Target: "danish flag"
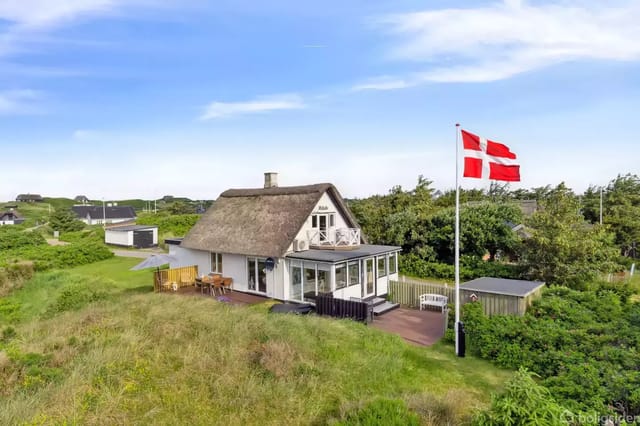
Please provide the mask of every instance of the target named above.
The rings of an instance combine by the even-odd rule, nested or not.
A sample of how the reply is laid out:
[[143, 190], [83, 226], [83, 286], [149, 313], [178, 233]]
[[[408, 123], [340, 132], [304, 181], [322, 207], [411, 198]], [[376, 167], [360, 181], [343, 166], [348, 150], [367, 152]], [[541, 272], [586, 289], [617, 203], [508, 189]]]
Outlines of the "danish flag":
[[520, 182], [519, 164], [515, 161], [517, 157], [507, 146], [497, 142], [491, 141], [461, 129], [464, 152], [464, 177], [486, 179], [513, 182]]

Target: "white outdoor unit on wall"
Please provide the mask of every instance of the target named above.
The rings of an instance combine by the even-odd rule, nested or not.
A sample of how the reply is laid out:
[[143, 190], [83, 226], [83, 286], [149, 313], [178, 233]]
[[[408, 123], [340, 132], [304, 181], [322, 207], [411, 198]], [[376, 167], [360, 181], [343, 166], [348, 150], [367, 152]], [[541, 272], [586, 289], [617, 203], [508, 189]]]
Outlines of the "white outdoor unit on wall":
[[293, 243], [293, 248], [295, 252], [297, 252], [304, 251], [308, 249], [308, 241], [299, 239], [295, 239]]

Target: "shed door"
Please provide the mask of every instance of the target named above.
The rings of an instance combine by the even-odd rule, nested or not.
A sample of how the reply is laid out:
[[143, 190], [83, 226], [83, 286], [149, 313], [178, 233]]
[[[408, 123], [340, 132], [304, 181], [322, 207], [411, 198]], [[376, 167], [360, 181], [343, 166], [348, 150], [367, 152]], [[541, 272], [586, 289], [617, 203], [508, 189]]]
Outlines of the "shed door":
[[141, 248], [147, 248], [153, 246], [153, 230], [142, 230], [138, 231], [133, 231], [133, 243], [134, 247]]

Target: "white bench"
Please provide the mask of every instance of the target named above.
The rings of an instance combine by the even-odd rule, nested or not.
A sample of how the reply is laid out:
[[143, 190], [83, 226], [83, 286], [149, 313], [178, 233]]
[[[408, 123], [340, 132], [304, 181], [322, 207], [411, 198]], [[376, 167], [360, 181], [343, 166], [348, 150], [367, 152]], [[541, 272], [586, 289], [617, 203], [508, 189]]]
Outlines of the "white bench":
[[419, 296], [419, 300], [420, 310], [422, 310], [428, 306], [440, 307], [444, 312], [444, 308], [446, 308], [448, 301], [447, 296], [436, 294], [423, 294]]

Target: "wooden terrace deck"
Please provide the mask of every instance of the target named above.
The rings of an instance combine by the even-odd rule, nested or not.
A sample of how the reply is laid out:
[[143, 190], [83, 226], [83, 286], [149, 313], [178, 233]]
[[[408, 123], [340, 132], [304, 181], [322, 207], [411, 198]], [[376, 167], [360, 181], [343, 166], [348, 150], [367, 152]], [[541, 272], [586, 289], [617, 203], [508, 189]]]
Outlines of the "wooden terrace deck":
[[[216, 295], [212, 296], [206, 293], [202, 293], [200, 289], [193, 286], [179, 288], [177, 292], [168, 291], [164, 293], [171, 295], [215, 298], [219, 300], [224, 301], [233, 305], [249, 305], [262, 303], [273, 299], [257, 295], [235, 291], [228, 291], [223, 294], [216, 293]], [[223, 297], [224, 299], [219, 299]]]
[[382, 315], [376, 316], [371, 324], [375, 328], [401, 336], [402, 338], [411, 343], [422, 346], [429, 346], [440, 340], [444, 334], [444, 327], [447, 316], [440, 312], [428, 310], [424, 311], [406, 308], [399, 308]]

